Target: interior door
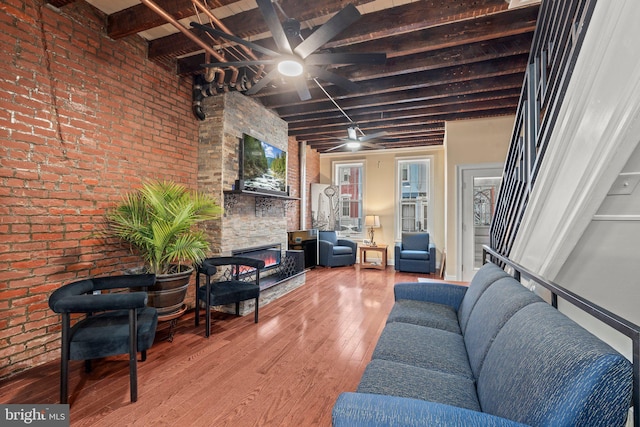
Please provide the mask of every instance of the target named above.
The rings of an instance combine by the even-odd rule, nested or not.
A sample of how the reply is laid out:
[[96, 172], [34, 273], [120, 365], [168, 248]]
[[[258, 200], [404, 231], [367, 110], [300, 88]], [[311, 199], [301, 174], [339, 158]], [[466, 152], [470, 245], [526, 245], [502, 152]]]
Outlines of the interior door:
[[470, 281], [482, 264], [482, 246], [489, 243], [489, 230], [494, 211], [499, 189], [502, 179], [502, 168], [475, 168], [462, 170], [462, 267], [462, 280]]

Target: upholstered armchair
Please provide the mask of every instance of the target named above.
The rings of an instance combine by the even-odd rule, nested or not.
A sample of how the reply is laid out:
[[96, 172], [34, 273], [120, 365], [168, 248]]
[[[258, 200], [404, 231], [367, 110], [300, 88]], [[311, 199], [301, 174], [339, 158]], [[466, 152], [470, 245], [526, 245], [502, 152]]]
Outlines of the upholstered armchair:
[[436, 270], [436, 249], [435, 244], [430, 243], [429, 233], [425, 232], [403, 232], [401, 242], [397, 242], [395, 246], [394, 257], [395, 271], [425, 273], [434, 273]]
[[357, 248], [357, 244], [353, 241], [346, 239], [338, 239], [337, 235], [335, 231], [319, 231], [318, 241], [319, 249], [319, 265], [329, 267], [354, 265], [356, 261]]
[[[225, 305], [235, 303], [236, 315], [239, 315], [241, 301], [255, 299], [254, 322], [258, 324], [258, 317], [260, 290], [260, 270], [265, 267], [265, 262], [261, 260], [238, 256], [228, 256], [226, 257], [214, 257], [205, 259], [197, 268], [196, 283], [196, 298], [195, 325], [199, 326], [200, 316], [200, 303], [203, 302], [205, 307], [205, 336], [209, 338], [211, 330], [211, 315], [210, 310], [212, 306]], [[206, 275], [205, 285], [200, 284], [200, 274]]]
[[[62, 324], [60, 402], [64, 404], [68, 402], [68, 372], [69, 360], [84, 360], [87, 373], [91, 368], [91, 360], [119, 354], [129, 354], [130, 383], [130, 398], [132, 403], [137, 400], [137, 352], [141, 352], [142, 360], [146, 360], [146, 351], [152, 346], [156, 331], [158, 315], [155, 308], [146, 306], [147, 292], [126, 292], [134, 288], [144, 288], [155, 284], [155, 276], [150, 274], [128, 275], [88, 279], [74, 282], [63, 286], [54, 291], [49, 298], [49, 306], [55, 312], [61, 314]], [[71, 326], [71, 313], [82, 313], [87, 315], [78, 320]], [[115, 289], [119, 292], [109, 292]]]

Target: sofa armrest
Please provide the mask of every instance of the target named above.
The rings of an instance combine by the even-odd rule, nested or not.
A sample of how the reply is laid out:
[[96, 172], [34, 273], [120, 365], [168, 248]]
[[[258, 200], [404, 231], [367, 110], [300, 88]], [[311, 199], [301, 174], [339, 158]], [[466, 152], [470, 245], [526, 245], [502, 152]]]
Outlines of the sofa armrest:
[[339, 246], [346, 246], [351, 247], [354, 254], [357, 252], [357, 244], [355, 241], [347, 239], [338, 239], [337, 243], [338, 243]]
[[396, 242], [394, 246], [394, 262], [395, 266], [399, 266], [400, 260], [400, 255], [402, 248], [402, 243], [400, 242]]
[[525, 425], [510, 420], [485, 413], [438, 403], [414, 399], [383, 395], [360, 393], [342, 393], [333, 408], [332, 417], [332, 427], [387, 426], [449, 426], [453, 427], [468, 426], [520, 427]]
[[434, 243], [430, 243], [428, 249], [429, 247], [429, 252], [430, 272], [435, 274], [436, 270], [436, 247]]
[[467, 286], [457, 285], [445, 282], [431, 281], [427, 283], [419, 282], [396, 283], [394, 287], [394, 292], [395, 300], [413, 300], [424, 301], [448, 305], [453, 307], [457, 311], [468, 288]]
[[334, 246], [331, 242], [322, 240], [318, 240], [319, 257], [319, 261], [320, 265], [328, 265], [330, 256], [333, 254], [333, 246]]

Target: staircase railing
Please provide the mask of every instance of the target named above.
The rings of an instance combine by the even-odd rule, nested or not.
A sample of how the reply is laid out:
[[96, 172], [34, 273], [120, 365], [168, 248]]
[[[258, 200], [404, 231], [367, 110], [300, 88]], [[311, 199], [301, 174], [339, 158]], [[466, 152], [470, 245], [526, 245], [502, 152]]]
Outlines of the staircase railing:
[[490, 242], [492, 247], [500, 253], [509, 256], [550, 138], [588, 26], [597, 0], [543, 0], [540, 9], [535, 32], [516, 115], [516, 119], [503, 175], [503, 179], [490, 232]]
[[634, 426], [640, 427], [640, 326], [621, 317], [553, 282], [547, 280], [485, 245], [483, 245], [483, 263], [492, 262], [503, 267], [507, 267], [513, 270], [512, 276], [519, 281], [528, 280], [547, 289], [551, 295], [551, 305], [558, 309], [558, 298], [570, 303], [601, 322], [630, 338], [632, 343], [633, 383], [633, 394], [632, 401]]

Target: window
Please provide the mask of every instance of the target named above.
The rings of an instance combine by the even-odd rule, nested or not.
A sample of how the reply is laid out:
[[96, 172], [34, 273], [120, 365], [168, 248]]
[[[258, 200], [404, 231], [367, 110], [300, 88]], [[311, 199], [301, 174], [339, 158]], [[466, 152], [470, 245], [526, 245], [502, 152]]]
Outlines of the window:
[[429, 201], [430, 193], [430, 159], [421, 158], [423, 159], [407, 159], [397, 160], [397, 191], [398, 199], [396, 206], [398, 207], [396, 220], [397, 238], [401, 238], [401, 232], [428, 231], [430, 219], [429, 213], [430, 209]]
[[364, 219], [363, 214], [363, 173], [364, 167], [363, 163], [335, 163], [335, 184], [338, 188], [340, 217], [338, 221], [338, 231], [341, 236], [359, 237], [362, 236]]

